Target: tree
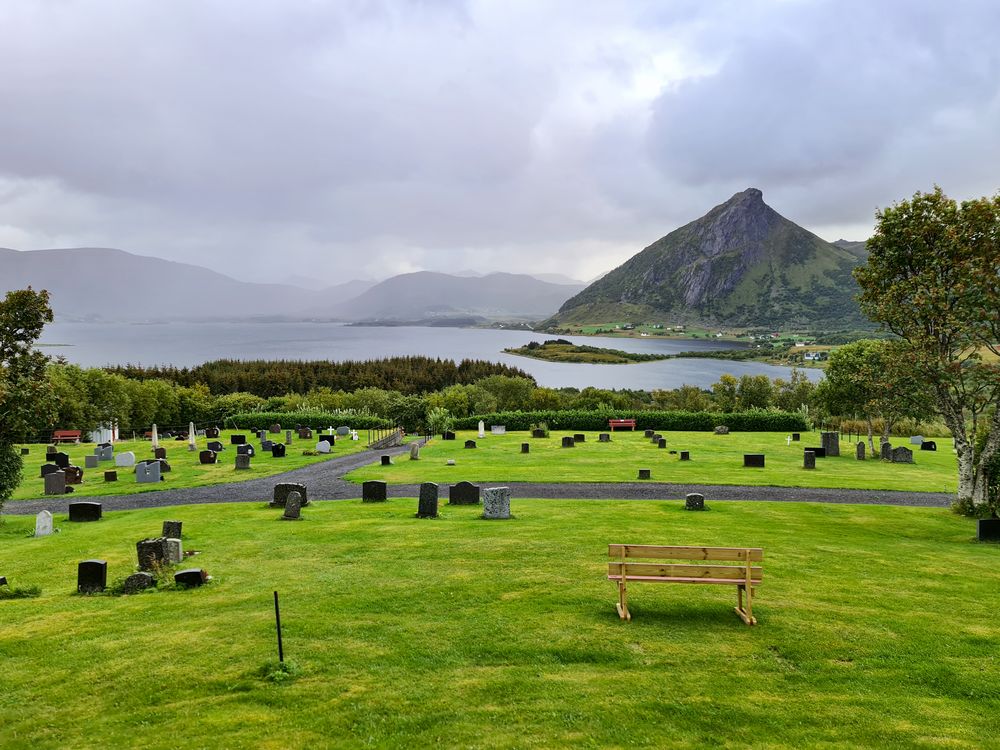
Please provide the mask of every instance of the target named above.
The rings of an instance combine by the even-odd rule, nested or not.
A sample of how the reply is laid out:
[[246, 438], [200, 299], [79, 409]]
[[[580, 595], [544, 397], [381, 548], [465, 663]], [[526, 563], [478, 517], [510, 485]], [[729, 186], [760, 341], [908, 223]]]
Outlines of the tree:
[[712, 385], [712, 392], [718, 410], [726, 413], [735, 411], [738, 403], [738, 391], [739, 381], [732, 374], [724, 373], [716, 383]]
[[33, 348], [46, 323], [53, 321], [47, 290], [36, 292], [30, 288], [8, 292], [0, 305], [0, 508], [10, 498], [21, 478], [22, 460], [14, 445], [14, 440], [27, 438], [32, 426], [38, 422], [40, 415], [52, 409], [48, 398], [49, 384], [46, 372], [48, 358]]
[[[913, 198], [878, 212], [874, 236], [868, 241], [869, 263], [854, 270], [862, 292], [859, 298], [863, 312], [903, 339], [908, 364], [933, 393], [938, 412], [953, 435], [958, 458], [958, 507], [978, 515], [990, 509], [996, 515], [996, 501], [987, 490], [986, 469], [1000, 450], [1000, 411], [996, 409], [1000, 393], [1000, 232], [1000, 195], [957, 203], [936, 187], [932, 193], [916, 193]], [[980, 445], [975, 438], [981, 430], [985, 435]]]

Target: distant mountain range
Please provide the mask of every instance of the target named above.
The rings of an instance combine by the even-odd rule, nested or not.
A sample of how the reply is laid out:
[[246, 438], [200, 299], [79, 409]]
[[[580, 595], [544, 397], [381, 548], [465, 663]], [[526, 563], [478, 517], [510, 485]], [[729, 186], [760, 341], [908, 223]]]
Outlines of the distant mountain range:
[[499, 273], [478, 277], [462, 277], [430, 272], [404, 274], [378, 283], [357, 280], [322, 289], [292, 285], [243, 282], [202, 267], [105, 248], [75, 248], [23, 251], [0, 248], [0, 293], [29, 286], [50, 291], [52, 307], [60, 319], [105, 321], [296, 319], [355, 321], [436, 322], [542, 318], [552, 314], [566, 299], [580, 291], [584, 285], [553, 284], [525, 275]]
[[737, 194], [704, 216], [666, 235], [564, 303], [557, 314], [542, 324], [548, 327], [585, 323], [609, 323], [622, 321], [665, 322], [718, 326], [782, 328], [854, 328], [871, 326], [861, 313], [855, 299], [858, 289], [851, 271], [868, 257], [864, 242], [828, 242], [788, 220], [764, 203], [761, 191], [752, 188]]

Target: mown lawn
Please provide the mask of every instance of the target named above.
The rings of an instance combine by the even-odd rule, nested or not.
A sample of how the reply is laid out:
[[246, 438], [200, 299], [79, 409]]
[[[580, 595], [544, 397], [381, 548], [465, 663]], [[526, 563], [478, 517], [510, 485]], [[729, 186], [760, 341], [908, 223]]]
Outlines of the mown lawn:
[[[512, 432], [496, 437], [488, 432], [481, 440], [475, 431], [458, 433], [455, 442], [436, 438], [422, 449], [420, 462], [398, 461], [388, 468], [377, 465], [362, 467], [346, 476], [351, 481], [383, 479], [391, 483], [433, 482], [452, 483], [462, 480], [482, 482], [613, 482], [636, 481], [639, 467], [652, 469], [652, 481], [701, 484], [844, 488], [952, 492], [957, 488], [957, 468], [952, 439], [936, 439], [937, 452], [921, 451], [901, 437], [892, 444], [914, 448], [914, 465], [884, 463], [876, 460], [856, 461], [853, 443], [841, 440], [841, 457], [818, 459], [815, 471], [802, 468], [804, 447], [820, 446], [819, 433], [802, 433], [802, 441], [787, 446], [785, 433], [734, 433], [723, 435], [701, 432], [664, 432], [669, 447], [660, 450], [639, 432], [615, 431], [611, 443], [599, 444], [597, 432], [586, 432], [586, 442], [569, 449], [561, 448], [561, 437], [574, 433], [553, 431], [547, 439], [532, 439], [527, 432]], [[762, 469], [743, 468], [744, 453], [765, 453], [767, 465]], [[690, 450], [691, 462], [682, 462], [671, 451]], [[477, 449], [463, 449], [467, 438], [477, 441]], [[519, 448], [524, 441], [530, 444], [530, 453], [521, 455]], [[457, 461], [455, 466], [447, 466], [448, 458]]]
[[[778, 503], [713, 503], [707, 513], [685, 512], [680, 502], [515, 500], [513, 521], [482, 521], [479, 508], [442, 506], [439, 520], [416, 520], [414, 499], [366, 505], [354, 500], [304, 508], [305, 521], [288, 523], [263, 505], [197, 506], [112, 513], [96, 524], [70, 524], [57, 515], [57, 535], [29, 539], [33, 518], [9, 517], [0, 531], [0, 570], [15, 586], [41, 585], [40, 598], [0, 601], [0, 748], [63, 748], [572, 747], [1000, 747], [1000, 623], [996, 615], [1000, 545], [974, 543], [973, 523], [941, 509]], [[734, 591], [718, 586], [632, 585], [632, 623], [621, 623], [614, 610], [615, 587], [605, 579], [608, 542], [761, 546], [766, 576], [754, 609], [760, 625], [749, 629], [734, 615]], [[76, 561], [93, 557], [108, 559], [110, 579], [133, 571], [136, 540], [156, 534], [167, 517], [184, 520], [185, 547], [203, 552], [192, 559], [215, 577], [206, 588], [118, 597], [74, 595]], [[286, 655], [302, 670], [298, 679], [277, 685], [257, 674], [275, 652], [272, 592], [281, 591]]]
[[[270, 452], [262, 452], [253, 431], [239, 431], [245, 435], [256, 451], [249, 470], [235, 471], [236, 446], [230, 445], [229, 438], [236, 431], [224, 431], [219, 439], [226, 449], [218, 455], [218, 464], [201, 465], [199, 461], [199, 451], [205, 449], [209, 440], [203, 437], [197, 439], [198, 451], [189, 451], [187, 441], [161, 440], [160, 445], [166, 449], [171, 471], [163, 474], [164, 480], [157, 484], [136, 483], [133, 468], [115, 467], [114, 462], [100, 462], [98, 469], [85, 469], [84, 456], [93, 454], [95, 444], [59, 444], [58, 449], [70, 455], [70, 461], [84, 470], [83, 483], [75, 486], [71, 498], [130, 494], [161, 490], [205, 486], [267, 477], [331, 458], [365, 450], [365, 441], [338, 440], [330, 455], [302, 456], [303, 451], [315, 449], [316, 440], [300, 440], [295, 433], [284, 458], [274, 459]], [[27, 445], [31, 453], [23, 458], [23, 479], [13, 495], [13, 500], [44, 498], [44, 481], [40, 476], [40, 470], [45, 461], [46, 446], [42, 444]], [[137, 460], [153, 459], [153, 450], [149, 440], [132, 440], [115, 443], [115, 454], [133, 450]], [[118, 470], [118, 482], [106, 483], [103, 478], [105, 470]], [[272, 436], [284, 441], [283, 433]]]

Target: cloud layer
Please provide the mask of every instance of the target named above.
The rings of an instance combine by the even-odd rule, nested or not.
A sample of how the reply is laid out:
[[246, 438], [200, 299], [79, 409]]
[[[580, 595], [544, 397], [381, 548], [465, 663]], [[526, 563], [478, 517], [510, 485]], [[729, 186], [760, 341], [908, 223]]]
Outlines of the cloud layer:
[[107, 246], [205, 265], [244, 279], [277, 280], [296, 273], [334, 282], [415, 270], [560, 272], [586, 278], [612, 267], [668, 231], [750, 185], [758, 186], [775, 209], [828, 238], [865, 236], [876, 208], [938, 183], [956, 198], [993, 193], [1000, 187], [1000, 5], [994, 2], [670, 2], [656, 3], [377, 1], [335, 3], [178, 0], [169, 3], [13, 1], [0, 5], [0, 102], [0, 245], [24, 249], [76, 245]]

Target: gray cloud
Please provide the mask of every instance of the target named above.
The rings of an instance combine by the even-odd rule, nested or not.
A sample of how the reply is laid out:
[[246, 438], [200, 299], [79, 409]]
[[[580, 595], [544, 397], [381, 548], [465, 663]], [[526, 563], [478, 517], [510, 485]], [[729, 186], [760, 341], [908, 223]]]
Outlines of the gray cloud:
[[422, 269], [560, 271], [587, 277], [616, 264], [656, 238], [752, 183], [777, 210], [823, 234], [867, 231], [874, 209], [938, 181], [955, 196], [990, 193], [997, 188], [1000, 65], [996, 45], [1000, 13], [995, 3], [730, 2], [726, 3], [410, 2], [139, 2], [94, 0], [85, 4], [15, 0], [0, 6], [5, 42], [0, 52], [0, 244], [23, 248], [99, 244], [206, 265], [242, 278], [273, 279], [301, 272], [334, 280]]

